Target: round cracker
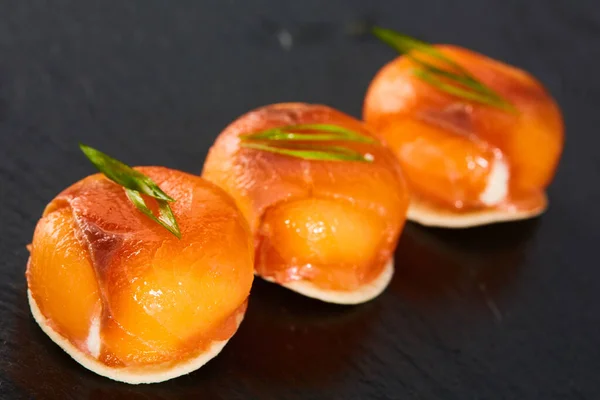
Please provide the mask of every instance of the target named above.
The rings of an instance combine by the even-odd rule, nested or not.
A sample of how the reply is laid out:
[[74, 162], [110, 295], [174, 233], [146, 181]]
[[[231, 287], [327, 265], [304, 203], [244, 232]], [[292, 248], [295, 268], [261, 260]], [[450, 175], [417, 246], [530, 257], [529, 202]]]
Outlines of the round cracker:
[[511, 211], [491, 208], [466, 212], [456, 212], [452, 210], [433, 206], [426, 202], [417, 198], [412, 198], [407, 214], [407, 219], [414, 222], [425, 226], [449, 228], [467, 228], [496, 223], [520, 220], [532, 218], [541, 215], [547, 208], [548, 202], [545, 194], [543, 194], [543, 200], [539, 207], [529, 210], [519, 210]]
[[[145, 384], [162, 382], [171, 379], [190, 373], [198, 369], [220, 353], [229, 340], [219, 341], [213, 342], [204, 352], [193, 358], [177, 364], [165, 364], [153, 366], [116, 368], [109, 367], [92, 357], [78, 349], [68, 340], [53, 329], [42, 314], [29, 289], [28, 290], [28, 297], [31, 311], [35, 320], [43, 331], [60, 347], [76, 361], [86, 368], [97, 374], [114, 380], [131, 384]], [[241, 323], [244, 317], [244, 313], [239, 313], [237, 319], [237, 329]]]
[[309, 281], [303, 280], [292, 281], [284, 283], [279, 283], [270, 277], [261, 277], [270, 282], [276, 283], [286, 288], [308, 297], [331, 303], [347, 305], [360, 304], [373, 299], [382, 293], [391, 281], [394, 271], [394, 259], [389, 259], [380, 275], [372, 281], [362, 286], [356, 290], [350, 291], [328, 290], [317, 287]]

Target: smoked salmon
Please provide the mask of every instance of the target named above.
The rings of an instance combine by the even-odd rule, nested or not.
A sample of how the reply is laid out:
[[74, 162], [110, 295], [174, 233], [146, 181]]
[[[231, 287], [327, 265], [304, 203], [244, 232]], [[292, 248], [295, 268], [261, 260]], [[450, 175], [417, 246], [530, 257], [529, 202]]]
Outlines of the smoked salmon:
[[[372, 80], [364, 101], [363, 118], [376, 134], [391, 147], [399, 160], [413, 193], [408, 219], [428, 225], [461, 227], [506, 220], [526, 218], [539, 214], [545, 210], [547, 202], [545, 192], [555, 173], [563, 147], [564, 135], [563, 121], [559, 107], [540, 82], [524, 71], [463, 48], [447, 45], [426, 46], [418, 41], [418, 48], [395, 59], [383, 67]], [[451, 90], [465, 90], [465, 85], [449, 85], [447, 71], [462, 79], [462, 71], [477, 80], [482, 88], [506, 100], [505, 107], [496, 107], [454, 95]], [[440, 73], [441, 78], [431, 84], [431, 76], [421, 76], [418, 72], [423, 70], [423, 60], [427, 61], [430, 71], [447, 68]], [[442, 59], [451, 60], [451, 65], [444, 63]]]
[[[113, 379], [130, 383], [146, 383], [162, 381], [193, 371], [216, 355], [237, 329], [244, 315], [253, 277], [253, 246], [247, 223], [231, 198], [217, 186], [196, 176], [161, 167], [142, 167], [134, 169], [153, 180], [161, 189], [176, 201], [170, 204], [181, 233], [180, 239], [139, 211], [128, 198], [124, 188], [99, 173], [83, 179], [65, 190], [49, 203], [35, 229], [27, 270], [28, 293], [33, 314], [40, 326], [53, 340], [86, 368]], [[144, 195], [149, 208], [156, 211], [157, 201]]]
[[[241, 116], [222, 132], [210, 150], [202, 174], [204, 178], [224, 188], [234, 199], [247, 220], [254, 239], [256, 274], [308, 296], [335, 303], [359, 303], [375, 297], [387, 286], [392, 275], [392, 256], [405, 221], [409, 198], [407, 187], [398, 163], [391, 151], [374, 139], [374, 135], [362, 122], [326, 106], [297, 103], [284, 103], [263, 107]], [[269, 144], [244, 145], [244, 137], [255, 135], [259, 141], [266, 136], [258, 132], [274, 132], [283, 127], [293, 131], [305, 130], [296, 136], [307, 139], [290, 147], [295, 151], [308, 149], [321, 152], [315, 160], [312, 153], [292, 156], [277, 143], [268, 151], [260, 150]], [[367, 139], [348, 142], [335, 140], [318, 141], [338, 130], [351, 131]], [[334, 148], [349, 159], [340, 160], [327, 152]], [[279, 132], [277, 138], [291, 138], [293, 134]]]

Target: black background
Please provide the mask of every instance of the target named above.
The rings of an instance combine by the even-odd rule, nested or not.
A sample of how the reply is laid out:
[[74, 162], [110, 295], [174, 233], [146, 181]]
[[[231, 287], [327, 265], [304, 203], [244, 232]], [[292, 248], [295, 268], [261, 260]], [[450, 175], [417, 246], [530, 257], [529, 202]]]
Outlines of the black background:
[[[600, 399], [600, 263], [598, 259], [600, 106], [600, 8], [597, 1], [483, 0], [354, 1], [196, 0], [65, 1], [0, 1], [0, 398], [79, 399], [121, 398], [128, 399], [178, 398], [339, 399], [395, 398], [402, 399]], [[209, 145], [224, 126], [247, 110], [272, 102], [297, 101], [325, 103], [360, 117], [362, 98], [372, 75], [395, 54], [383, 45], [355, 33], [371, 21], [432, 41], [460, 44], [531, 71], [551, 90], [565, 113], [567, 142], [560, 167], [549, 192], [551, 207], [542, 219], [463, 231], [431, 230], [408, 224], [396, 254], [397, 272], [389, 289], [376, 301], [357, 307], [340, 307], [314, 302], [258, 280], [254, 286], [247, 319], [221, 355], [197, 372], [163, 384], [137, 387], [112, 382], [81, 368], [43, 334], [30, 316], [26, 300], [25, 265], [28, 254], [25, 248], [45, 204], [65, 187], [94, 171], [76, 146], [80, 140], [134, 165], [156, 164], [199, 173]], [[293, 37], [291, 48], [280, 44], [282, 30]]]

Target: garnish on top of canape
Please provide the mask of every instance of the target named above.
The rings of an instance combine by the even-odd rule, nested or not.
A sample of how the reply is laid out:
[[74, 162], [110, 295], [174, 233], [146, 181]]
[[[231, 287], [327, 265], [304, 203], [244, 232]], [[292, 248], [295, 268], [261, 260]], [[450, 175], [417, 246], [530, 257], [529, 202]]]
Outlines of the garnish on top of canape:
[[372, 80], [365, 98], [363, 112], [364, 120], [392, 149], [400, 161], [413, 193], [407, 219], [427, 225], [451, 227], [465, 227], [532, 217], [543, 212], [547, 205], [545, 190], [553, 178], [563, 147], [563, 124], [561, 112], [552, 97], [534, 77], [524, 71], [466, 49], [449, 45], [433, 45], [387, 29], [373, 28], [373, 34], [402, 54], [383, 67]]
[[352, 161], [373, 162], [372, 157], [369, 153], [365, 154], [341, 145], [334, 146], [321, 144], [320, 142], [351, 142], [372, 144], [377, 143], [376, 139], [336, 125], [328, 124], [300, 124], [268, 129], [260, 132], [240, 135], [241, 147], [271, 152], [308, 160], [335, 161]]
[[[420, 80], [439, 90], [466, 101], [478, 103], [498, 108], [506, 111], [515, 112], [514, 106], [488, 86], [483, 83], [474, 76], [470, 72], [434, 46], [401, 33], [378, 27], [374, 27], [373, 34], [412, 61], [417, 66], [411, 72]], [[428, 57], [432, 62], [426, 61]]]
[[[168, 203], [176, 201], [163, 192], [152, 179], [117, 160], [97, 150], [85, 145], [80, 144], [81, 149], [89, 160], [93, 163], [95, 167], [109, 179], [125, 188], [126, 195], [138, 210], [179, 238], [181, 238], [181, 234], [175, 218]], [[142, 193], [157, 200], [159, 215], [155, 216], [143, 199]]]
[[161, 167], [130, 167], [90, 147], [81, 146], [85, 154], [104, 173], [89, 176], [67, 188], [48, 204], [35, 229], [27, 270], [28, 294], [32, 314], [44, 332], [79, 363], [98, 374], [127, 383], [148, 383], [164, 381], [193, 371], [217, 355], [237, 329], [243, 318], [253, 277], [253, 247], [246, 222], [233, 201], [223, 190], [199, 177]]

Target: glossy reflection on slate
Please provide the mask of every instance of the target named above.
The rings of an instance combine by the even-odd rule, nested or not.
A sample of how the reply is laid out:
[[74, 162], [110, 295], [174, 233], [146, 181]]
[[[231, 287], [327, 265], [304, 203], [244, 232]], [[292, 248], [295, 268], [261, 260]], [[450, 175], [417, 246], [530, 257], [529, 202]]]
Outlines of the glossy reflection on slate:
[[527, 243], [536, 230], [537, 219], [513, 223], [481, 227], [464, 230], [431, 229], [408, 223], [396, 252], [397, 265], [395, 278], [390, 289], [409, 302], [435, 304], [436, 300], [452, 295], [470, 298], [476, 302], [482, 298], [497, 319], [502, 319], [501, 314], [491, 299], [490, 295], [497, 294], [517, 278], [527, 247]]

